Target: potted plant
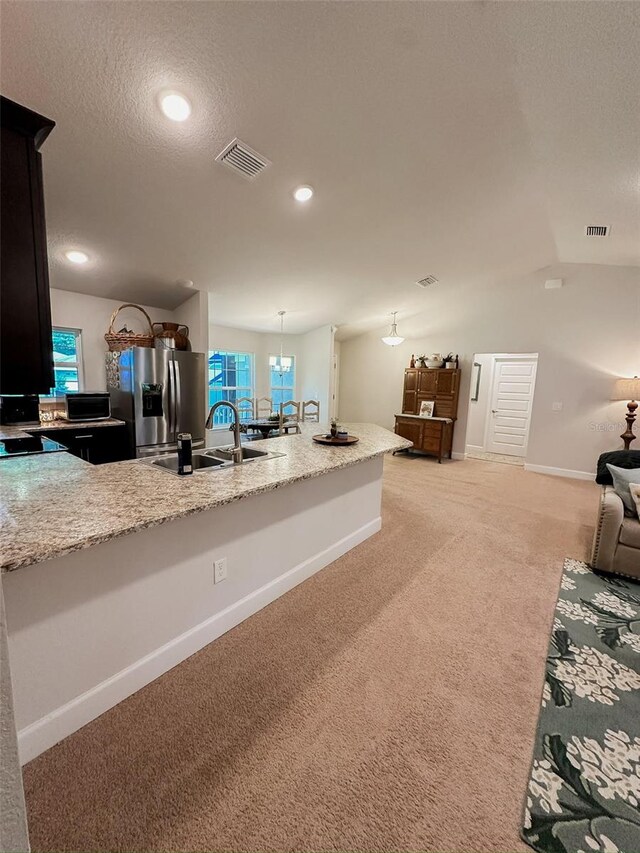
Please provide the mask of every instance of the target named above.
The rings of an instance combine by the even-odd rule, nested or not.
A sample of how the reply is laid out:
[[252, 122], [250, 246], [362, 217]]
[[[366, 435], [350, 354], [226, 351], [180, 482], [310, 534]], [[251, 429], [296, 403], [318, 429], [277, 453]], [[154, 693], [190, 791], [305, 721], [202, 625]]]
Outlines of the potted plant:
[[419, 367], [423, 368], [427, 367], [427, 356], [424, 354], [416, 357], [416, 363], [417, 361]]
[[444, 367], [450, 369], [456, 369], [458, 365], [458, 356], [453, 354], [454, 353], [450, 353], [444, 357]]

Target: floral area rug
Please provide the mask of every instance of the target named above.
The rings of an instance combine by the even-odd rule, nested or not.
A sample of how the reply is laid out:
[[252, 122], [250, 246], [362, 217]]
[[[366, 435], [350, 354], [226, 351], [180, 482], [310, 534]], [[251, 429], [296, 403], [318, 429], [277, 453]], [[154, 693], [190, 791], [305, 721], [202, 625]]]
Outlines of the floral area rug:
[[580, 561], [566, 559], [549, 647], [542, 703], [527, 794], [522, 837], [533, 849], [547, 853], [640, 853], [640, 583], [597, 574]]

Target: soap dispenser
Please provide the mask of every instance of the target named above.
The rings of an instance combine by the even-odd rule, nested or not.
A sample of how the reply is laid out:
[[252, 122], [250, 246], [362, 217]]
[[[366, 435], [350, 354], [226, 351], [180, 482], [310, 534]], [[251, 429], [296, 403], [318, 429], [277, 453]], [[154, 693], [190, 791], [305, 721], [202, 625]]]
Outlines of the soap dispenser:
[[177, 437], [178, 471], [178, 475], [187, 475], [193, 473], [192, 444], [192, 437], [190, 433], [179, 433]]

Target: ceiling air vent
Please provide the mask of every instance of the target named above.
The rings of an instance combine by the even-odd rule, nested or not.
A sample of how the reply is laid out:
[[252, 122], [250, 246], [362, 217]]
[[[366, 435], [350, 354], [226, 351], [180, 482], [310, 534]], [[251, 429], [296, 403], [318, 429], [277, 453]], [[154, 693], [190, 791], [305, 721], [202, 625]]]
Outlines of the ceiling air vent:
[[422, 288], [426, 288], [431, 285], [435, 284], [439, 281], [434, 275], [429, 275], [424, 278], [416, 282], [417, 285]]
[[251, 148], [236, 137], [232, 142], [227, 145], [223, 150], [215, 159], [246, 179], [251, 180], [255, 179], [258, 175], [271, 165], [271, 161]]
[[609, 226], [601, 225], [590, 225], [586, 227], [585, 232], [585, 236], [590, 237], [605, 237], [609, 235]]

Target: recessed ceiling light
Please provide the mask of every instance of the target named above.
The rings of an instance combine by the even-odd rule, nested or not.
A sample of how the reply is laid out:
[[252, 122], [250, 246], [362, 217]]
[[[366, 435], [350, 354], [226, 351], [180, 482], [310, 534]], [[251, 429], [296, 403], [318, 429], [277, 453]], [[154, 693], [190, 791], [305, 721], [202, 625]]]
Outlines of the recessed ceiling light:
[[167, 117], [174, 121], [181, 122], [186, 120], [191, 115], [191, 106], [186, 97], [178, 93], [173, 92], [163, 94], [160, 99], [160, 105], [163, 112]]
[[296, 188], [293, 194], [295, 199], [300, 202], [305, 202], [311, 199], [314, 193], [313, 188], [307, 185], [303, 185]]
[[89, 257], [85, 252], [77, 250], [70, 250], [65, 253], [65, 256], [71, 263], [81, 265], [87, 263], [89, 259]]

